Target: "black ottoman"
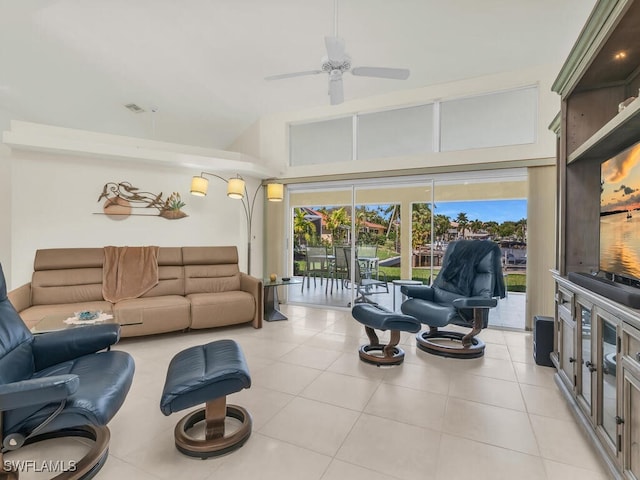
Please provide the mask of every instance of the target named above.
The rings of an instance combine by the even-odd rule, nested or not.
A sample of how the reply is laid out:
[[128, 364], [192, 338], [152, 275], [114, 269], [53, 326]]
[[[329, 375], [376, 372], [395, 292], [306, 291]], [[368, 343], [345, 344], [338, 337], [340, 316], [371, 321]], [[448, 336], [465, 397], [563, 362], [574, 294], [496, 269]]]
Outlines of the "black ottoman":
[[[161, 412], [166, 415], [203, 403], [207, 406], [187, 415], [177, 424], [174, 432], [176, 448], [186, 455], [204, 458], [225, 454], [242, 446], [251, 434], [252, 420], [250, 414], [242, 407], [225, 404], [227, 395], [250, 387], [251, 380], [243, 353], [238, 344], [232, 340], [219, 340], [207, 344], [189, 348], [176, 354], [169, 365], [160, 405]], [[202, 420], [205, 420], [205, 439], [199, 439], [188, 435], [186, 431]], [[242, 422], [240, 428], [230, 435], [225, 436], [225, 419], [227, 415]]]
[[[400, 339], [400, 332], [405, 331], [416, 334], [421, 328], [421, 322], [414, 317], [408, 315], [391, 312], [375, 304], [361, 303], [352, 307], [352, 316], [359, 322], [364, 325], [370, 344], [361, 346], [359, 354], [361, 360], [378, 366], [385, 365], [397, 365], [403, 363], [405, 352], [397, 346]], [[390, 330], [390, 339], [388, 345], [381, 344], [375, 330]]]

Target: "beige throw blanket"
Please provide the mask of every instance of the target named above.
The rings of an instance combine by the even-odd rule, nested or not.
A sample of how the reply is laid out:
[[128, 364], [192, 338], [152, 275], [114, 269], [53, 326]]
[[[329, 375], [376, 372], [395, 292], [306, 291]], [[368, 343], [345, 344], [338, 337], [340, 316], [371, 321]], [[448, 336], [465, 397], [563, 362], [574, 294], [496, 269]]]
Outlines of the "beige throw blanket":
[[126, 299], [136, 298], [142, 295], [158, 284], [158, 246], [132, 247], [122, 247], [106, 246], [104, 250], [103, 276], [102, 291], [104, 299], [113, 303]]

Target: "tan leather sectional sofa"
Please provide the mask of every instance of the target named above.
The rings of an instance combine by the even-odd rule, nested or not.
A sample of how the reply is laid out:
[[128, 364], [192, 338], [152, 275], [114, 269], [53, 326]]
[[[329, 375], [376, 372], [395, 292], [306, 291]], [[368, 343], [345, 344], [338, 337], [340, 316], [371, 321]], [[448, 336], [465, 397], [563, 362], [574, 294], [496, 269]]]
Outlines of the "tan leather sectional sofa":
[[27, 325], [31, 327], [47, 315], [66, 314], [87, 310], [101, 310], [106, 313], [112, 313], [120, 323], [130, 320], [141, 324], [124, 326], [121, 330], [122, 337], [138, 336], [189, 329], [199, 329], [252, 322], [253, 328], [261, 328], [263, 319], [263, 288], [262, 281], [239, 271], [237, 248], [233, 246], [215, 247], [160, 247], [158, 254], [158, 284], [139, 298], [127, 299], [113, 304], [103, 299], [102, 290], [104, 252], [102, 248], [79, 248], [43, 249], [36, 252], [32, 281], [10, 292], [9, 299]]

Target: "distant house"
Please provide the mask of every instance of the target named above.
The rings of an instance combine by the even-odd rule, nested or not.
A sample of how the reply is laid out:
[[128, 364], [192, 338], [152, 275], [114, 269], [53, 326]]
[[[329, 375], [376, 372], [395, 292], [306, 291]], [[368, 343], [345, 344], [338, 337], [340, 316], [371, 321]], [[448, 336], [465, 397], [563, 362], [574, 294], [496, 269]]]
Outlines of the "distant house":
[[364, 221], [360, 227], [360, 233], [367, 233], [379, 235], [385, 234], [387, 227], [383, 225], [366, 221]]
[[[328, 230], [327, 225], [327, 215], [322, 212], [313, 209], [308, 207], [300, 207], [301, 210], [305, 212], [305, 218], [313, 223], [315, 226], [316, 235], [318, 235], [322, 241], [331, 244], [333, 243], [332, 232]], [[349, 237], [349, 227], [345, 225], [344, 229], [347, 230], [347, 240]]]

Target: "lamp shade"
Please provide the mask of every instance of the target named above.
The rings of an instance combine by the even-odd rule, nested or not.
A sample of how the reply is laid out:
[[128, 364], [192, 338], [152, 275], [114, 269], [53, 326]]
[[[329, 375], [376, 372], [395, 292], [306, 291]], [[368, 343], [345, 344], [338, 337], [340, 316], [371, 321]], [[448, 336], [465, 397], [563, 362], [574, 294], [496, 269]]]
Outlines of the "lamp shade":
[[228, 180], [227, 196], [236, 199], [240, 199], [244, 198], [245, 187], [245, 183], [242, 178], [236, 177], [238, 178], [232, 178]]
[[208, 188], [209, 181], [205, 178], [201, 176], [194, 176], [192, 178], [190, 192], [192, 195], [199, 196], [206, 196]]
[[268, 183], [267, 186], [267, 198], [269, 201], [278, 202], [283, 201], [284, 195], [284, 185], [279, 183]]

